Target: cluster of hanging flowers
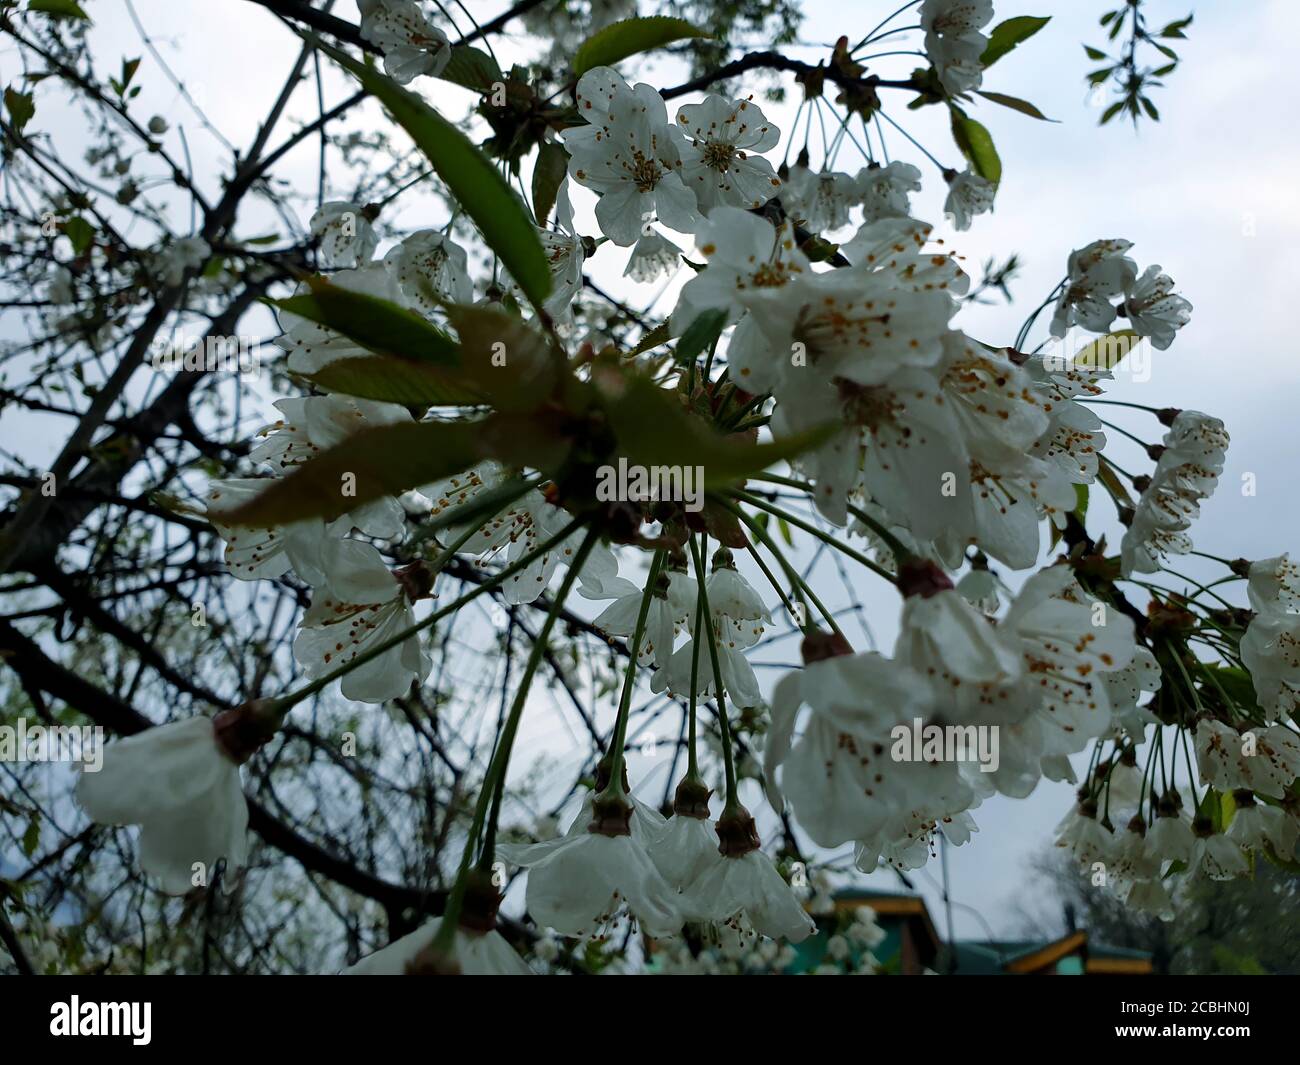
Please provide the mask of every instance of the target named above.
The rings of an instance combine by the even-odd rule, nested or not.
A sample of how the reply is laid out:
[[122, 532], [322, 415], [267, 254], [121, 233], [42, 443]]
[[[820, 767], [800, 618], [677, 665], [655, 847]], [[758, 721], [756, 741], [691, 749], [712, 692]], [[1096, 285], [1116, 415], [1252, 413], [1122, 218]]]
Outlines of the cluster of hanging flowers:
[[[817, 928], [740, 797], [741, 754], [728, 712], [762, 722], [761, 795], [821, 849], [852, 845], [858, 869], [924, 866], [939, 833], [956, 846], [971, 840], [980, 803], [995, 793], [1024, 798], [1043, 778], [1077, 783], [1080, 797], [1059, 838], [1088, 870], [1099, 863], [1132, 906], [1169, 914], [1169, 871], [1224, 878], [1245, 873], [1251, 851], [1293, 861], [1300, 822], [1300, 747], [1293, 718], [1300, 691], [1300, 579], [1288, 559], [1232, 563], [1228, 578], [1249, 578], [1252, 612], [1226, 607], [1206, 587], [1180, 597], [1151, 588], [1148, 610], [1129, 601], [1169, 555], [1191, 551], [1187, 530], [1223, 472], [1228, 435], [1218, 420], [1193, 411], [1157, 410], [1169, 433], [1147, 451], [1155, 470], [1129, 478], [1107, 458], [1107, 430], [1095, 406], [1118, 367], [1028, 346], [1033, 317], [1011, 343], [973, 336], [956, 323], [972, 285], [959, 256], [909, 202], [926, 187], [915, 165], [870, 157], [855, 174], [772, 161], [783, 134], [751, 99], [709, 94], [672, 112], [660, 91], [599, 66], [577, 79], [571, 118], [548, 147], [567, 157], [567, 179], [536, 221], [552, 284], [528, 316], [525, 285], [503, 273], [483, 283], [448, 230], [413, 232], [380, 255], [371, 207], [328, 202], [311, 219], [328, 282], [314, 281], [282, 316], [288, 369], [314, 382], [316, 394], [285, 400], [249, 455], [250, 477], [212, 483], [208, 502], [233, 577], [254, 582], [294, 574], [311, 592], [293, 650], [308, 685], [273, 704], [235, 711], [244, 728], [185, 721], [119, 743], [81, 798], [96, 820], [143, 824], [141, 862], [171, 890], [188, 888], [191, 863], [225, 860], [230, 876], [246, 856], [238, 767], [299, 699], [339, 680], [345, 699], [380, 704], [426, 679], [428, 634], [461, 603], [433, 603], [441, 569], [455, 556], [482, 570], [484, 591], [547, 611], [541, 645], [571, 591], [596, 604], [592, 624], [626, 647], [626, 674], [613, 735], [587, 799], [565, 833], [527, 843], [496, 843], [497, 802], [533, 668], [528, 669], [494, 757], [444, 916], [365, 960], [352, 971], [520, 971], [522, 964], [496, 930], [495, 862], [526, 870], [528, 916], [556, 936], [603, 940], [624, 919], [655, 940], [669, 970], [691, 968], [683, 936], [710, 944], [712, 965], [785, 963], [773, 941], [796, 943]], [[617, 414], [649, 387], [663, 432], [701, 440], [703, 468], [765, 440], [783, 459], [707, 480], [702, 514], [664, 496], [597, 503], [588, 466], [517, 457], [484, 420], [482, 450], [456, 470], [273, 521], [246, 519], [275, 483], [296, 484], [361, 440], [398, 440], [458, 417], [349, 393], [348, 382], [380, 356], [358, 333], [309, 310], [336, 291], [477, 344], [482, 321], [566, 358], [513, 370], [590, 386], [619, 452], [637, 450]], [[1158, 265], [1140, 273], [1124, 240], [1100, 239], [1070, 254], [1049, 335], [1106, 334], [1123, 318], [1128, 340], [1166, 350], [1190, 319], [1190, 307]], [[890, 653], [856, 651], [766, 528], [777, 517], [898, 593], [899, 636]], [[639, 675], [680, 702], [689, 721], [688, 764], [667, 817], [634, 797], [624, 758], [630, 697]], [[585, 273], [595, 255], [616, 260], [639, 283], [688, 272], [671, 314], [631, 353], [584, 329]], [[982, 83], [989, 1], [924, 0], [920, 21], [939, 92], [963, 101]], [[397, 81], [439, 74], [448, 39], [406, 0], [368, 0], [361, 30]], [[947, 218], [959, 232], [993, 207], [997, 185], [970, 164], [941, 168]], [[793, 616], [803, 633], [802, 662], [765, 688], [750, 658], [777, 614]], [[1086, 493], [1113, 495], [1128, 526], [1118, 556], [1087, 534]], [[675, 341], [679, 355], [664, 390], [634, 375]], [[1199, 779], [1179, 781], [1169, 731], [1193, 738]], [[697, 707], [715, 707], [720, 757], [696, 742]], [[393, 550], [436, 532], [445, 551], [434, 559]], [[843, 950], [868, 955], [877, 935], [867, 924], [846, 934]], [[600, 233], [580, 233], [572, 201], [584, 195]], [[615, 454], [594, 434], [582, 446]], [[1082, 781], [1074, 767], [1094, 750]]]

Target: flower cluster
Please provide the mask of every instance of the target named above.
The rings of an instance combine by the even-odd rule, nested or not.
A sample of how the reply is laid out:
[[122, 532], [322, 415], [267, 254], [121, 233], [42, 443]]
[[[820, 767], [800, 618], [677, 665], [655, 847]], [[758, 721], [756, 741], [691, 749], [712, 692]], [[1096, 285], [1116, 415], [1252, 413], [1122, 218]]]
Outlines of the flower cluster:
[[1195, 411], [1185, 410], [1176, 413], [1164, 438], [1153, 475], [1137, 482], [1142, 494], [1128, 522], [1121, 549], [1121, 561], [1123, 574], [1156, 572], [1164, 555], [1187, 554], [1193, 547], [1185, 532], [1199, 513], [1199, 504], [1213, 493], [1223, 469], [1229, 437], [1221, 421]]

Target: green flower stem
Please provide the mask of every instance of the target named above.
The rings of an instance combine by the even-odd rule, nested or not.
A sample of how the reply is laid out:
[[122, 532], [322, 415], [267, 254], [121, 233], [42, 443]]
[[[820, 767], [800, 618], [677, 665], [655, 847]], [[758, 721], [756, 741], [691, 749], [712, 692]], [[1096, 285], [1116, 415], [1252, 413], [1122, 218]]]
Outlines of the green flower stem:
[[[476, 848], [490, 805], [493, 815], [493, 827], [500, 808], [500, 790], [503, 786], [514, 741], [533, 678], [545, 651], [550, 633], [563, 607], [565, 600], [598, 536], [596, 530], [590, 530], [572, 561], [533, 646], [506, 721], [480, 790], [473, 819], [461, 858], [456, 881], [449, 895], [442, 922], [434, 942], [435, 948], [448, 952], [453, 942]], [[483, 849], [487, 866], [491, 865], [495, 839], [494, 830]]]
[[732, 489], [731, 494], [736, 498], [785, 520], [789, 523], [812, 535], [856, 562], [892, 583], [896, 583], [895, 575], [854, 549], [842, 543], [810, 522], [806, 521], [763, 499], [745, 491]]
[[[852, 515], [869, 528], [881, 539], [900, 563], [915, 558], [914, 554], [885, 526], [861, 508], [849, 503], [847, 509]], [[811, 493], [814, 491], [814, 486], [808, 482], [779, 475], [763, 473], [752, 475], [750, 479], [792, 487]]]
[[700, 642], [698, 638], [705, 615], [703, 598], [697, 594], [696, 616], [693, 631], [695, 637], [692, 641], [692, 655], [690, 685], [688, 726], [688, 760], [687, 779], [693, 782], [700, 780], [697, 758], [697, 684]]
[[730, 500], [719, 498], [720, 502], [734, 513], [768, 549], [778, 561], [791, 581], [794, 592], [800, 600], [804, 608], [804, 624], [800, 627], [807, 632], [813, 625], [807, 606], [810, 600], [834, 632], [840, 633], [838, 625], [833, 616], [813, 590], [803, 579], [765, 529], [758, 522]]
[[[739, 808], [739, 804], [729, 723], [727, 715], [724, 686], [722, 682], [712, 616], [707, 595], [707, 576], [703, 564], [701, 547], [692, 536], [689, 540], [699, 591], [699, 600], [704, 616], [703, 623], [707, 636], [714, 681], [715, 696], [718, 708], [718, 716], [724, 759], [726, 794], [723, 816]], [[705, 535], [700, 534], [700, 541], [707, 542]], [[698, 629], [694, 639], [699, 640]]]
[[643, 639], [649, 610], [665, 555], [664, 551], [658, 549], [653, 556], [634, 631], [629, 649], [629, 659], [623, 685], [614, 733], [610, 748], [611, 757], [608, 783], [597, 799], [627, 799], [622, 783], [622, 774], [624, 763], [624, 750], [640, 647]]
[[785, 593], [778, 580], [753, 544], [749, 543], [747, 547], [748, 552], [771, 586], [781, 599], [783, 605], [791, 617], [795, 616], [795, 611], [792, 603]]
[[1158, 415], [1161, 410], [1150, 406], [1124, 401], [1093, 399], [1095, 398], [1081, 398], [1074, 401], [1085, 404], [1091, 404], [1112, 405], [1126, 407], [1141, 410], [1149, 413]]

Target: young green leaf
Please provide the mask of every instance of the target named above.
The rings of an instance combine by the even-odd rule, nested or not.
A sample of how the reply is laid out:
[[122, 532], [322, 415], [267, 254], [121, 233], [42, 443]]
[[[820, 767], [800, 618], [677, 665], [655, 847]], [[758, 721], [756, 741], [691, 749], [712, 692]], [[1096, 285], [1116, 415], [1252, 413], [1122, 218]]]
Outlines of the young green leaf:
[[495, 84], [506, 81], [495, 60], [488, 54], [469, 45], [456, 45], [452, 47], [447, 65], [439, 76], [443, 80], [448, 81], [479, 93], [486, 93], [492, 90]]
[[271, 305], [332, 329], [374, 352], [419, 362], [431, 362], [446, 366], [455, 366], [458, 362], [457, 346], [450, 337], [418, 314], [388, 300], [345, 289], [320, 276], [307, 279], [309, 291], [286, 299], [268, 300]]
[[1030, 102], [1014, 96], [990, 91], [976, 90], [977, 94], [993, 102], [1040, 120], [1052, 122], [1056, 121], [1045, 116], [1038, 107]]
[[713, 344], [718, 338], [726, 323], [728, 316], [726, 310], [708, 310], [696, 317], [686, 329], [677, 344], [675, 356], [677, 363], [687, 363]]
[[365, 66], [341, 52], [317, 41], [317, 45], [355, 76], [369, 92], [382, 102], [396, 122], [410, 135], [466, 214], [475, 222], [487, 243], [531, 302], [539, 307], [550, 293], [551, 277], [548, 262], [525, 206], [490, 161], [461, 132], [416, 95], [373, 68]]
[[1050, 17], [1018, 16], [1003, 21], [991, 31], [988, 44], [981, 58], [981, 65], [986, 68], [992, 65], [1020, 44], [1038, 32], [1050, 21]]
[[75, 0], [29, 0], [27, 10], [33, 12], [40, 12], [56, 17], [77, 19], [89, 21], [89, 17]]
[[482, 405], [488, 401], [467, 387], [456, 372], [448, 372], [433, 364], [381, 355], [339, 359], [328, 363], [315, 373], [301, 376], [303, 380], [325, 390], [377, 401], [397, 403], [410, 407]]
[[671, 338], [670, 322], [665, 321], [648, 331], [631, 351], [627, 352], [627, 357], [631, 358], [644, 353], [669, 342]]
[[34, 116], [35, 110], [32, 95], [20, 93], [13, 89], [7, 87], [4, 91], [5, 107], [16, 131], [21, 133], [26, 124]]
[[461, 363], [458, 378], [466, 387], [483, 396], [499, 411], [532, 411], [552, 397], [557, 382], [559, 364], [545, 337], [530, 327], [519, 317], [492, 307], [450, 305], [447, 314], [460, 339]]
[[595, 67], [612, 65], [629, 56], [663, 46], [678, 40], [711, 37], [709, 33], [680, 18], [656, 16], [643, 18], [632, 18], [611, 24], [598, 31], [581, 44], [573, 56], [573, 75], [578, 76]]
[[675, 393], [660, 389], [646, 379], [633, 376], [617, 396], [606, 397], [605, 406], [617, 439], [617, 451], [631, 462], [646, 466], [702, 466], [706, 487], [715, 488], [730, 485], [824, 442], [835, 430], [830, 426], [760, 445], [734, 435], [725, 435], [700, 419], [688, 414]]
[[552, 141], [542, 144], [539, 150], [532, 177], [532, 190], [534, 213], [537, 225], [545, 228], [549, 215], [556, 202], [558, 191], [566, 176], [569, 158], [569, 154], [561, 144]]
[[71, 216], [60, 225], [72, 245], [75, 253], [80, 256], [89, 248], [94, 238], [95, 228], [81, 216]]
[[416, 422], [368, 427], [309, 459], [284, 478], [268, 479], [266, 491], [231, 511], [214, 510], [222, 524], [263, 528], [319, 516], [328, 522], [365, 503], [387, 495], [392, 496], [460, 472], [485, 458], [482, 442], [483, 421]]
[[952, 111], [952, 129], [955, 142], [977, 174], [996, 185], [1001, 182], [1002, 166], [988, 130], [981, 124], [954, 107]]

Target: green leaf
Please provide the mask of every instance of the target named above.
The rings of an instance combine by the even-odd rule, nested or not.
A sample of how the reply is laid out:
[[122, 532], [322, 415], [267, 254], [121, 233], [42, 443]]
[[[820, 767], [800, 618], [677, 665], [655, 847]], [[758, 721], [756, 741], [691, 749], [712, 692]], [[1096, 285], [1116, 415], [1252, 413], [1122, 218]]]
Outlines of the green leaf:
[[573, 57], [573, 72], [577, 77], [596, 67], [612, 65], [629, 56], [684, 39], [711, 37], [709, 33], [680, 18], [656, 16], [644, 18], [633, 18], [614, 23], [598, 31], [581, 44]]
[[1002, 166], [989, 131], [981, 124], [953, 107], [952, 114], [952, 129], [955, 142], [976, 173], [996, 185], [1001, 182]]
[[1247, 714], [1253, 714], [1258, 708], [1256, 693], [1253, 680], [1247, 671], [1241, 668], [1202, 662], [1199, 668], [1207, 675], [1209, 682], [1201, 685], [1202, 694], [1212, 696], [1218, 702], [1222, 702], [1225, 696], [1236, 709]]
[[558, 380], [560, 364], [546, 339], [518, 317], [493, 307], [450, 305], [447, 314], [460, 339], [461, 362], [457, 378], [466, 387], [483, 396], [499, 411], [524, 411], [536, 409], [553, 395]]
[[363, 398], [415, 407], [481, 405], [487, 401], [464, 385], [455, 374], [450, 374], [431, 364], [387, 356], [375, 355], [337, 360], [327, 364], [314, 374], [300, 376], [307, 382], [325, 390]]
[[1140, 102], [1146, 112], [1151, 119], [1155, 121], [1159, 121], [1159, 114], [1158, 110], [1152, 102], [1145, 96], [1140, 96]]
[[726, 323], [728, 315], [726, 310], [715, 309], [703, 312], [691, 322], [678, 342], [675, 351], [675, 361], [683, 364], [689, 362], [715, 343]]
[[1135, 331], [1128, 329], [1114, 331], [1087, 344], [1076, 353], [1073, 359], [1073, 368], [1085, 370], [1112, 370], [1124, 360], [1133, 348], [1141, 344], [1141, 339]]
[[561, 144], [551, 141], [540, 146], [531, 181], [535, 220], [538, 226], [545, 228], [551, 211], [555, 205], [559, 189], [566, 176], [569, 158], [569, 154]]
[[1084, 44], [1085, 51], [1089, 58], [1096, 61], [1101, 61], [1109, 58], [1107, 54], [1099, 49]]
[[[318, 516], [330, 521], [363, 504], [385, 496], [393, 496], [465, 470], [485, 458], [481, 440], [484, 421], [429, 422], [395, 424], [369, 427], [311, 458], [285, 477], [268, 480], [265, 492], [232, 511], [213, 510], [214, 517], [222, 524], [262, 528]], [[349, 487], [355, 494], [344, 494]]]
[[976, 90], [977, 94], [989, 100], [1037, 119], [1051, 122], [1057, 120], [1052, 120], [1042, 113], [1038, 107], [1030, 102], [1011, 95], [988, 91]]
[[16, 130], [21, 133], [26, 124], [36, 114], [32, 95], [20, 93], [13, 89], [7, 87], [4, 91], [4, 101], [6, 109]]
[[989, 43], [981, 57], [981, 65], [986, 68], [990, 66], [1023, 42], [1038, 32], [1050, 21], [1050, 17], [1018, 16], [1006, 20], [995, 27], [990, 34]]
[[492, 90], [495, 84], [502, 83], [506, 80], [496, 61], [487, 53], [468, 45], [456, 45], [452, 47], [447, 65], [439, 76], [442, 79], [480, 93], [486, 93]]
[[671, 338], [670, 321], [664, 321], [647, 332], [633, 349], [627, 353], [627, 357], [631, 358], [644, 353], [669, 342]]
[[1270, 863], [1296, 876], [1300, 876], [1300, 862], [1292, 858], [1284, 858], [1278, 855], [1271, 842], [1266, 841], [1263, 848], [1264, 856]]
[[30, 0], [27, 8], [28, 12], [42, 12], [55, 17], [72, 18], [89, 21], [89, 17], [83, 9], [73, 0]]
[[419, 362], [430, 362], [454, 367], [458, 361], [457, 345], [449, 336], [418, 314], [391, 301], [363, 293], [349, 291], [321, 277], [307, 278], [310, 291], [285, 299], [265, 301], [272, 305], [338, 332], [371, 351]]
[[676, 393], [660, 389], [646, 378], [632, 377], [617, 396], [605, 398], [606, 411], [617, 438], [617, 451], [632, 463], [648, 466], [702, 467], [706, 488], [724, 487], [825, 442], [836, 430], [832, 425], [765, 444], [755, 444], [744, 438], [724, 435], [698, 417], [687, 414]]
[[40, 826], [39, 815], [33, 812], [29, 819], [27, 827], [22, 838], [22, 848], [25, 856], [30, 857], [35, 853], [40, 841]]
[[1101, 117], [1099, 124], [1102, 125], [1106, 124], [1114, 118], [1124, 107], [1125, 101], [1121, 100], [1108, 107]]
[[81, 216], [72, 216], [62, 223], [61, 228], [71, 243], [76, 254], [81, 255], [89, 248], [94, 238], [95, 228]]
[[461, 207], [477, 225], [487, 243], [534, 306], [540, 307], [551, 290], [550, 268], [537, 233], [525, 207], [490, 161], [456, 128], [419, 97], [372, 68], [360, 64], [338, 50], [317, 42], [319, 46], [352, 73], [370, 93], [382, 102], [396, 122], [410, 135]]

